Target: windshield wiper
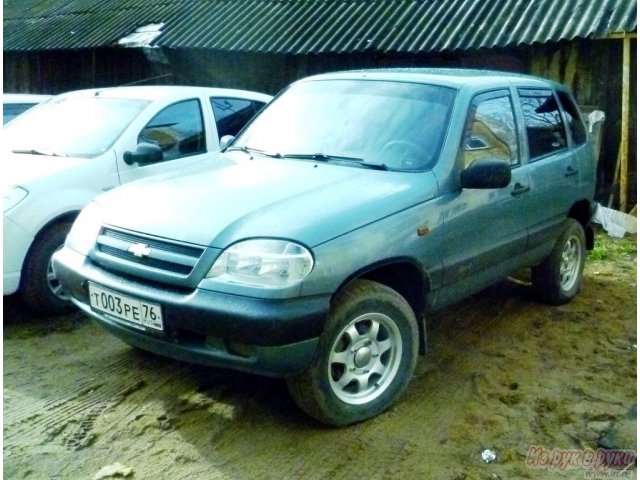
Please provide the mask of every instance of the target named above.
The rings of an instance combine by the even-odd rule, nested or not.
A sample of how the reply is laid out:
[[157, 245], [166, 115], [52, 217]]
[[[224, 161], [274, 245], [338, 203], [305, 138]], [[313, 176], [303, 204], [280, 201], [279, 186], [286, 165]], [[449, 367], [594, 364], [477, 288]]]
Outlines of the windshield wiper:
[[255, 153], [260, 155], [269, 157], [274, 158], [283, 158], [282, 154], [276, 153], [266, 152], [266, 151], [245, 146], [231, 146], [224, 151], [234, 151], [238, 150], [250, 154]]
[[64, 157], [68, 157], [68, 155], [46, 150], [30, 149], [18, 149], [16, 150], [12, 150], [12, 153], [20, 154], [39, 155], [47, 156]]
[[282, 159], [289, 158], [293, 159], [312, 160], [327, 162], [333, 161], [353, 163], [366, 168], [381, 170], [388, 170], [387, 166], [383, 163], [370, 163], [361, 158], [355, 157], [335, 155], [330, 155], [323, 153], [319, 153], [309, 154], [303, 153], [283, 154], [275, 152], [270, 152], [245, 146], [232, 146], [225, 151], [231, 151], [238, 150], [250, 154], [254, 153], [268, 157]]
[[312, 154], [283, 154], [278, 158], [285, 158], [304, 159], [321, 161], [326, 162], [335, 161], [353, 163], [368, 168], [382, 170], [387, 170], [387, 166], [383, 163], [370, 163], [361, 158], [355, 157], [335, 155], [330, 155], [323, 153], [316, 153]]

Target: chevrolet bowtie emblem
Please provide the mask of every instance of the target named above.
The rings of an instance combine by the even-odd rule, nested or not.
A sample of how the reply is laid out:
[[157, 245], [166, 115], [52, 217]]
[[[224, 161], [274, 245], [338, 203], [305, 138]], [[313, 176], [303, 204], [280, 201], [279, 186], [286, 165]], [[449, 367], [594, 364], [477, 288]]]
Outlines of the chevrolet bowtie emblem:
[[148, 257], [151, 253], [151, 248], [147, 245], [142, 243], [138, 243], [130, 246], [127, 251], [133, 254], [136, 258]]

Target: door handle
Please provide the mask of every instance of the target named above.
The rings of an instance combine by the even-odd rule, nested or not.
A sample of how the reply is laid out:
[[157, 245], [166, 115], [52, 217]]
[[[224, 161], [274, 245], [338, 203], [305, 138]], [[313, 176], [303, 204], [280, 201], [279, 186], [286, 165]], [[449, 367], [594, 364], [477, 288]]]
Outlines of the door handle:
[[526, 185], [522, 185], [521, 183], [516, 183], [513, 188], [511, 192], [512, 197], [513, 196], [518, 196], [530, 191], [530, 187]]
[[565, 177], [569, 177], [577, 175], [579, 172], [578, 170], [573, 168], [572, 166], [568, 166], [565, 172]]

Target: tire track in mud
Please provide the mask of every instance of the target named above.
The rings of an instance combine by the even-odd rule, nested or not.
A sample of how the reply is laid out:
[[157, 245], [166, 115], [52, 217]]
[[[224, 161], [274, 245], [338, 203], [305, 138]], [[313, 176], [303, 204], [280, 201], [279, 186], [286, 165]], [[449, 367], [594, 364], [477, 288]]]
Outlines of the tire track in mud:
[[[92, 431], [96, 420], [106, 411], [113, 408], [133, 393], [146, 387], [157, 388], [171, 380], [177, 372], [171, 371], [164, 375], [158, 375], [158, 365], [154, 362], [140, 363], [140, 358], [131, 353], [105, 366], [91, 366], [100, 372], [98, 376], [90, 376], [81, 380], [74, 384], [40, 392], [43, 397], [37, 398], [23, 394], [15, 390], [5, 389], [4, 424], [4, 451], [30, 444], [42, 444], [55, 442], [70, 450], [77, 450], [89, 446], [94, 438]], [[180, 371], [188, 368], [181, 366]]]
[[[315, 480], [327, 479], [338, 480], [349, 480], [354, 478], [383, 479], [393, 478], [394, 466], [401, 462], [411, 451], [406, 440], [385, 428], [377, 428], [372, 423], [337, 429], [329, 429], [315, 425], [303, 428], [296, 427], [288, 428], [267, 422], [251, 421], [257, 429], [249, 431], [245, 422], [236, 425], [228, 424], [220, 440], [211, 446], [218, 457], [224, 459], [227, 474], [232, 478], [298, 480], [296, 479]], [[246, 438], [251, 435], [250, 445]]]

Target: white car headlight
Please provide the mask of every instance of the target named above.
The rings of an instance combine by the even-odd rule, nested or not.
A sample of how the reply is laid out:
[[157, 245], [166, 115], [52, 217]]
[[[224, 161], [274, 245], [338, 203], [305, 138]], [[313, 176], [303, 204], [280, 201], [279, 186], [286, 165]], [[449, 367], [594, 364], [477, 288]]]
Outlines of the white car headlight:
[[91, 250], [94, 246], [101, 227], [103, 222], [102, 212], [100, 206], [94, 202], [90, 202], [87, 206], [84, 207], [76, 219], [67, 237], [65, 245], [83, 255], [88, 255]]
[[281, 288], [293, 285], [304, 279], [310, 272], [313, 267], [313, 259], [311, 253], [303, 246], [286, 240], [266, 239], [253, 239], [240, 242], [226, 249], [218, 258], [208, 273], [207, 277], [238, 284], [243, 284], [265, 288]]
[[28, 195], [28, 190], [18, 186], [14, 186], [4, 192], [3, 199], [3, 213], [6, 212], [17, 205], [19, 203]]

